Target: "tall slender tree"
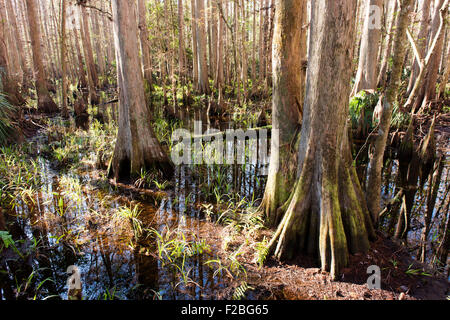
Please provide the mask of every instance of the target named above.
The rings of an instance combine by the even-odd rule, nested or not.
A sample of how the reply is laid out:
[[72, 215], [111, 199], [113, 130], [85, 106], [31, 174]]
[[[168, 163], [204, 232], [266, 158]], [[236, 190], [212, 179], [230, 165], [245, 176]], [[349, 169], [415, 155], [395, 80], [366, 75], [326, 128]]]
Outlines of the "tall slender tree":
[[112, 0], [112, 7], [114, 26], [114, 34], [116, 53], [118, 85], [119, 89], [119, 128], [113, 156], [109, 168], [109, 176], [121, 180], [127, 180], [132, 176], [140, 173], [142, 169], [159, 169], [167, 176], [171, 176], [173, 172], [173, 165], [159, 143], [151, 126], [151, 114], [145, 103], [144, 84], [139, 55], [138, 28], [135, 10], [136, 0]]
[[47, 81], [43, 63], [40, 38], [41, 40], [41, 34], [38, 22], [36, 0], [26, 0], [26, 4], [28, 17], [29, 27], [33, 57], [33, 62], [35, 73], [35, 83], [38, 100], [38, 110], [45, 113], [53, 113], [59, 111], [57, 106], [51, 97], [47, 85]]
[[359, 58], [359, 64], [354, 86], [353, 88], [352, 95], [356, 95], [360, 90], [375, 90], [377, 87], [377, 59], [380, 45], [381, 35], [381, 13], [384, 0], [370, 0], [366, 5], [363, 30]]
[[307, 30], [303, 26], [306, 20], [307, 0], [278, 0], [277, 5], [272, 53], [274, 64], [272, 110], [272, 123], [275, 134], [272, 140], [272, 152], [270, 162], [269, 173], [263, 201], [265, 211], [272, 224], [278, 223], [280, 218], [276, 210], [289, 198], [289, 191], [295, 179], [296, 173], [296, 151], [295, 146], [299, 135], [303, 112], [303, 105], [305, 78], [305, 72], [302, 64], [306, 56], [306, 40]]
[[370, 156], [367, 185], [366, 190], [367, 190], [366, 197], [369, 210], [373, 220], [376, 224], [381, 208], [380, 209], [381, 196], [381, 173], [383, 165], [383, 158], [387, 142], [394, 104], [397, 102], [398, 90], [400, 86], [401, 76], [406, 53], [407, 29], [410, 19], [411, 6], [412, 0], [401, 0], [399, 6], [400, 11], [397, 18], [396, 31], [393, 44], [394, 46], [392, 60], [392, 68], [390, 77], [382, 103], [382, 109], [378, 127], [378, 133], [373, 144], [373, 151]]

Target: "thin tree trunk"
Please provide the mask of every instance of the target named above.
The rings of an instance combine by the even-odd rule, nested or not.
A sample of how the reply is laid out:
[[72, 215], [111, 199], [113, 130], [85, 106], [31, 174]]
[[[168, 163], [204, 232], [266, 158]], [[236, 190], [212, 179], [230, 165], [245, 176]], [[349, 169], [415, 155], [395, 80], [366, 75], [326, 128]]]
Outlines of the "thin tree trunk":
[[83, 49], [86, 67], [87, 82], [89, 89], [90, 103], [93, 105], [98, 105], [99, 101], [98, 95], [96, 90], [98, 83], [98, 78], [93, 56], [87, 15], [85, 6], [81, 6], [80, 13], [80, 21], [81, 25], [80, 32], [83, 45]]
[[207, 53], [206, 30], [206, 26], [204, 0], [196, 0], [196, 4], [195, 8], [196, 12], [197, 24], [198, 31], [197, 38], [198, 43], [197, 47], [198, 63], [198, 89], [201, 94], [209, 94], [210, 92], [208, 76]]
[[45, 113], [52, 113], [58, 111], [58, 107], [50, 96], [47, 85], [42, 56], [40, 38], [41, 40], [41, 35], [38, 23], [37, 15], [36, 0], [26, 0], [31, 42], [33, 54], [33, 60], [35, 76], [35, 83], [38, 100], [38, 110]]
[[[428, 31], [430, 24], [430, 7], [431, 1], [427, 0], [419, 0], [419, 4], [417, 12], [419, 16], [419, 20], [420, 22], [419, 27], [419, 31], [417, 37], [417, 48], [421, 56], [425, 56], [425, 52], [427, 43], [427, 37]], [[409, 85], [407, 90], [408, 94], [412, 91], [414, 84], [419, 73], [419, 62], [415, 59], [412, 67]]]
[[278, 150], [271, 154], [268, 179], [263, 200], [263, 207], [271, 225], [277, 225], [281, 218], [277, 213], [277, 209], [288, 199], [290, 189], [296, 176], [296, 152], [295, 145], [297, 141], [303, 114], [303, 106], [305, 78], [305, 71], [302, 64], [306, 55], [306, 37], [307, 31], [304, 27], [307, 7], [307, 1], [279, 0], [277, 4], [277, 10], [272, 51], [273, 60], [274, 62], [272, 112], [273, 116], [272, 123], [274, 131], [272, 138], [272, 150]]
[[373, 152], [370, 156], [370, 161], [368, 173], [368, 178], [366, 188], [366, 198], [368, 207], [374, 223], [378, 223], [378, 217], [380, 212], [381, 192], [381, 172], [383, 165], [383, 158], [388, 136], [394, 103], [396, 103], [403, 68], [403, 64], [406, 52], [407, 28], [409, 24], [412, 0], [402, 0], [400, 3], [400, 11], [398, 15], [396, 27], [396, 32], [394, 40], [394, 50], [392, 60], [392, 70], [390, 79], [387, 86], [382, 108], [380, 120], [378, 126], [377, 135], [374, 142], [373, 148]]
[[82, 30], [81, 35], [82, 33], [83, 46], [85, 49], [86, 57], [85, 55], [87, 69], [89, 67], [89, 75], [92, 81], [95, 88], [97, 88], [99, 82], [98, 80], [98, 76], [96, 68], [94, 61], [91, 38], [90, 33], [89, 26], [89, 22], [87, 11], [85, 6], [81, 6], [81, 12]]
[[391, 17], [389, 24], [388, 32], [386, 40], [386, 48], [385, 48], [377, 81], [379, 87], [384, 87], [387, 79], [387, 70], [390, 56], [391, 58], [392, 45], [394, 37], [397, 16], [396, 11], [397, 13], [398, 4], [397, 0], [390, 0], [393, 2], [393, 6], [392, 10]]
[[66, 0], [61, 0], [61, 34], [60, 47], [62, 75], [62, 116], [68, 118], [69, 114], [68, 112], [67, 99], [67, 92], [68, 88], [67, 77], [67, 67], [66, 54], [67, 50], [66, 45], [66, 4], [67, 4]]
[[146, 0], [138, 0], [138, 8], [139, 24], [141, 51], [143, 64], [143, 68], [144, 80], [146, 81], [150, 91], [152, 91], [152, 76], [151, 59], [149, 41], [149, 35], [147, 23], [146, 18], [147, 9], [146, 8]]
[[379, 27], [373, 25], [376, 18], [376, 12], [372, 11], [372, 6], [378, 7], [381, 13], [384, 0], [371, 0], [367, 3], [365, 11], [364, 20], [359, 58], [359, 64], [354, 86], [353, 88], [352, 97], [362, 90], [375, 90], [377, 87], [377, 58], [380, 45], [381, 31]]
[[198, 69], [199, 71], [198, 63], [199, 65], [198, 58], [198, 49], [197, 45], [198, 41], [197, 39], [198, 33], [197, 21], [196, 12], [196, 0], [191, 0], [191, 4], [192, 36], [193, 58], [193, 76], [194, 90], [198, 90], [199, 76]]
[[[443, 21], [445, 27], [447, 25], [446, 21], [447, 17], [448, 5], [448, 1], [444, 0], [439, 0], [436, 7], [435, 14], [433, 19], [431, 36], [430, 37], [430, 42], [434, 40], [435, 35], [439, 34], [435, 48], [429, 63], [429, 65], [423, 88], [424, 88], [424, 91], [422, 103], [422, 109], [429, 103], [427, 102], [433, 101], [436, 97], [437, 90], [436, 89], [440, 60], [444, 44], [444, 37], [445, 33], [440, 29], [441, 21], [441, 15], [442, 13], [444, 18]], [[420, 95], [418, 101], [422, 100]]]
[[144, 85], [139, 56], [138, 27], [135, 11], [136, 2], [127, 0], [112, 0], [112, 7], [114, 27], [118, 82], [119, 90], [119, 128], [113, 156], [109, 168], [109, 176], [119, 180], [128, 180], [131, 176], [140, 174], [141, 169], [160, 169], [169, 179], [173, 174], [173, 166], [170, 160], [161, 147], [151, 126], [151, 114], [145, 103]]

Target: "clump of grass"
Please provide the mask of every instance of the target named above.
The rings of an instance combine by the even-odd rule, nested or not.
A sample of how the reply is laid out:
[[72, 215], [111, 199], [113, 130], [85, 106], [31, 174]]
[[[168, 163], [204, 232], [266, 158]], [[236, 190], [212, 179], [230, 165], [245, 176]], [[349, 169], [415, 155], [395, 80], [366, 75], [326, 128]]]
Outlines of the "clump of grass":
[[34, 201], [36, 191], [41, 185], [40, 171], [36, 161], [26, 156], [28, 147], [25, 143], [19, 146], [1, 147], [0, 150], [0, 205], [10, 208], [14, 208], [19, 202], [27, 204]]
[[0, 92], [0, 146], [5, 145], [8, 140], [14, 133], [16, 129], [14, 124], [10, 116], [15, 112], [15, 107], [11, 105], [4, 94]]
[[143, 231], [142, 222], [139, 218], [140, 213], [141, 214], [142, 210], [140, 210], [139, 205], [135, 205], [135, 206], [130, 205], [129, 207], [127, 206], [121, 207], [113, 214], [117, 217], [128, 219], [131, 224], [135, 239], [136, 241], [142, 235]]
[[188, 267], [188, 263], [193, 257], [210, 253], [211, 249], [204, 239], [200, 240], [196, 235], [191, 234], [191, 238], [189, 241], [185, 234], [179, 230], [171, 230], [167, 227], [163, 232], [159, 232], [155, 229], [151, 229], [150, 233], [156, 240], [158, 251], [158, 257], [164, 266], [171, 268], [180, 278], [180, 281], [175, 285], [175, 289], [179, 284], [190, 285], [188, 284], [199, 285], [188, 276], [193, 269]]

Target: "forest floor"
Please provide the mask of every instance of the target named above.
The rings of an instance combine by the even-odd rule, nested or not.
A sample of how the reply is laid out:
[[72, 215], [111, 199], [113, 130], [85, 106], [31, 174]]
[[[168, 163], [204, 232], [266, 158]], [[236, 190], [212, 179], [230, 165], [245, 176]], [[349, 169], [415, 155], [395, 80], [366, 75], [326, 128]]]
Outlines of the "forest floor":
[[[307, 257], [299, 257], [293, 261], [283, 262], [269, 260], [261, 268], [256, 262], [255, 251], [246, 235], [234, 235], [232, 242], [228, 243], [226, 251], [222, 249], [219, 253], [225, 260], [230, 250], [236, 249], [242, 243], [248, 243], [246, 248], [241, 249], [239, 259], [247, 272], [245, 281], [248, 287], [246, 298], [262, 300], [268, 299], [281, 300], [446, 300], [450, 292], [450, 283], [442, 276], [428, 269], [423, 265], [413, 259], [404, 246], [396, 243], [379, 233], [376, 241], [371, 244], [371, 248], [367, 253], [350, 256], [349, 267], [343, 270], [341, 277], [338, 281], [332, 281], [328, 272], [323, 272]], [[223, 248], [220, 244], [229, 236], [229, 229], [216, 225], [205, 226], [201, 231], [200, 237], [216, 244], [216, 247]], [[381, 289], [369, 290], [366, 282], [369, 276], [366, 269], [372, 265], [378, 265], [381, 270]], [[238, 286], [242, 285], [242, 280], [234, 283], [218, 295], [218, 299], [230, 299]], [[254, 238], [254, 242], [269, 237], [273, 233], [269, 230], [262, 230]]]

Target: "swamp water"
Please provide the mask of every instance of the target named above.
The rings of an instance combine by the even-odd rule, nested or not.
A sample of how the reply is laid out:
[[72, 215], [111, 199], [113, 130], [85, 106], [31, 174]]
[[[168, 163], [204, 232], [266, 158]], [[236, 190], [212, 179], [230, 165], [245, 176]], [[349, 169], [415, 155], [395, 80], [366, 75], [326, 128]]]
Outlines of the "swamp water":
[[[197, 236], [205, 229], [214, 228], [214, 217], [208, 216], [208, 209], [220, 202], [223, 206], [245, 199], [243, 203], [257, 205], [263, 194], [266, 178], [264, 174], [267, 168], [266, 164], [217, 166], [177, 166], [173, 185], [159, 202], [134, 196], [128, 197], [105, 182], [104, 174], [87, 164], [72, 173], [55, 169], [50, 160], [40, 154], [41, 147], [47, 143], [45, 135], [41, 132], [32, 140], [42, 182], [39, 192], [30, 203], [18, 201], [9, 217], [10, 231], [20, 250], [30, 252], [23, 261], [13, 253], [3, 258], [2, 265], [3, 278], [0, 289], [2, 299], [27, 298], [57, 298], [67, 299], [67, 268], [74, 264], [80, 269], [83, 299], [217, 299], [217, 292], [226, 288], [228, 280], [227, 273], [212, 261], [217, 260], [216, 252], [220, 243], [207, 244]], [[420, 237], [427, 185], [415, 195], [411, 226], [408, 236], [408, 242], [415, 246]], [[384, 170], [383, 198], [387, 201], [393, 197], [398, 183], [398, 160], [391, 160]], [[123, 219], [118, 212], [128, 212], [134, 209], [139, 210], [139, 219], [143, 221], [146, 228], [152, 228], [156, 233], [152, 236], [133, 242], [133, 218]], [[433, 243], [438, 237], [441, 224], [448, 212], [433, 212], [428, 258], [432, 253]], [[447, 155], [437, 198], [437, 208], [444, 203], [449, 182], [448, 159]]]

